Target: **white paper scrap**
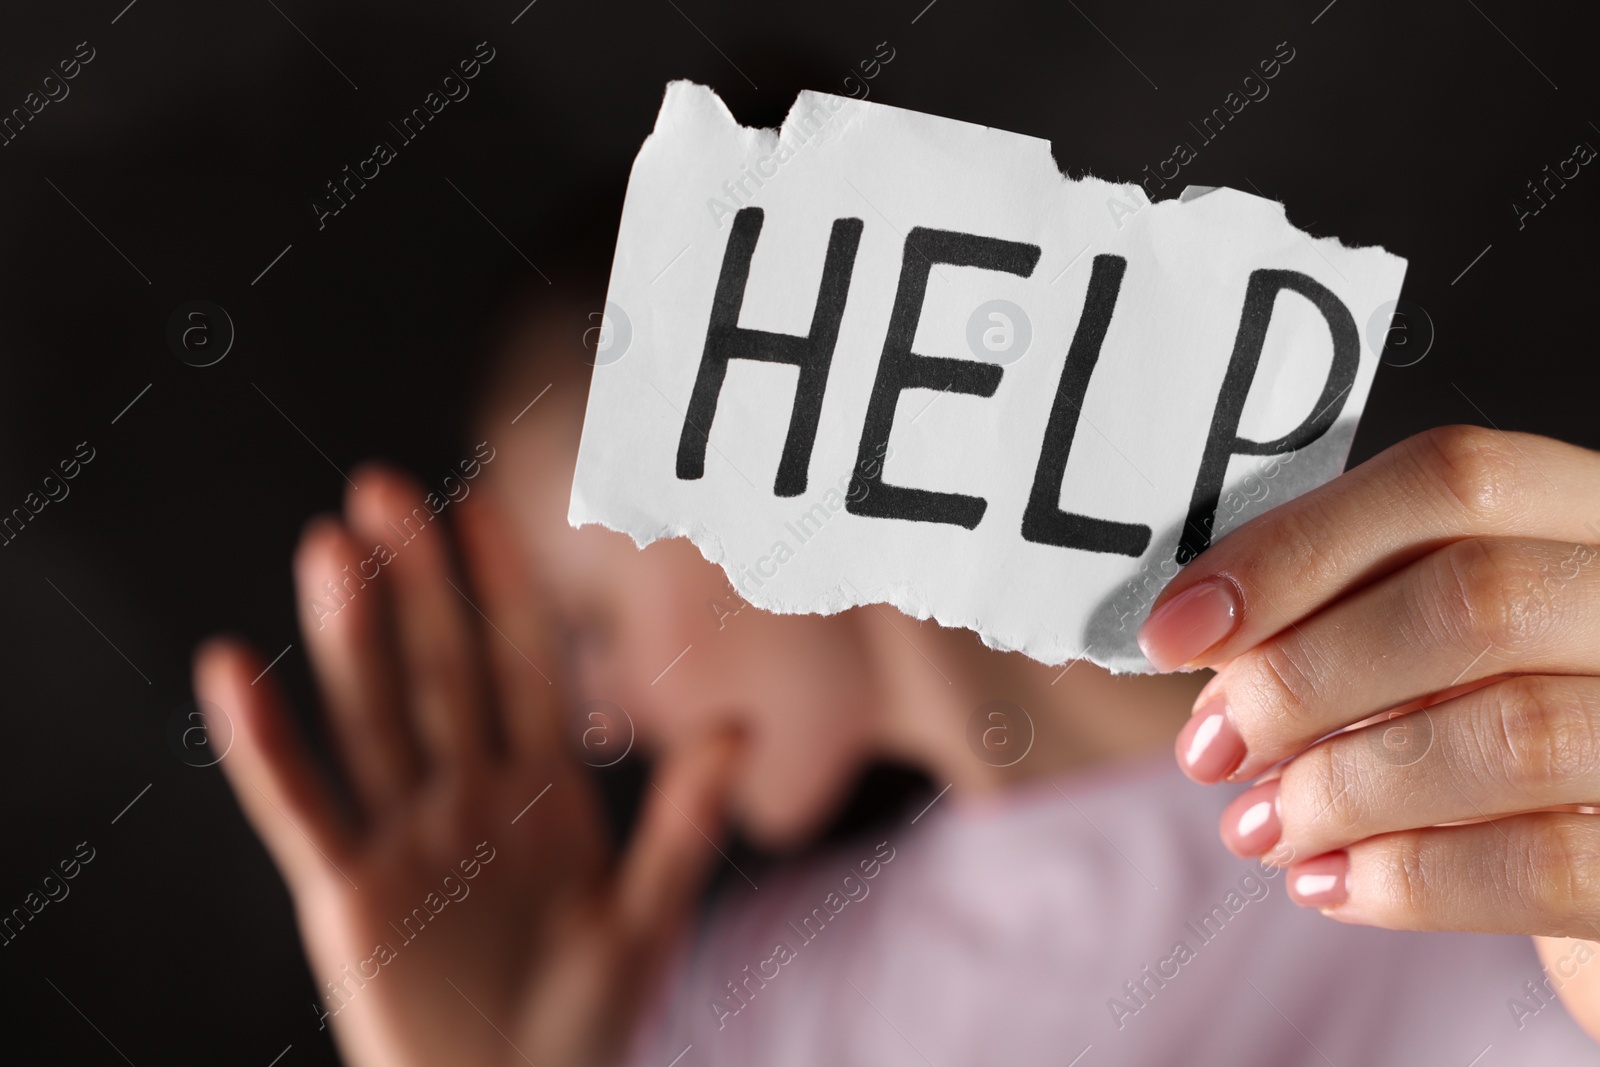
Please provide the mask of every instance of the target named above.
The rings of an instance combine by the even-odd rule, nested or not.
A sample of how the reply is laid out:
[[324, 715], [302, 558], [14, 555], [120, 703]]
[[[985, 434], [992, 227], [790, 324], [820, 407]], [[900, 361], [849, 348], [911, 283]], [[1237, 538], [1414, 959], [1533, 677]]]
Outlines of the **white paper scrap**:
[[1151, 204], [1138, 185], [1063, 177], [1045, 140], [835, 95], [802, 92], [780, 131], [742, 128], [711, 89], [675, 81], [633, 166], [619, 233], [569, 511], [572, 524], [600, 523], [645, 542], [686, 534], [750, 603], [769, 611], [830, 613], [874, 602], [977, 631], [986, 643], [1054, 664], [1085, 656], [1116, 670], [1150, 670], [1133, 638], [1163, 584], [1212, 539], [1342, 471], [1400, 290], [1406, 262], [1379, 248], [1352, 248], [1293, 228], [1278, 203], [1231, 189], [1191, 187], [1181, 198]]

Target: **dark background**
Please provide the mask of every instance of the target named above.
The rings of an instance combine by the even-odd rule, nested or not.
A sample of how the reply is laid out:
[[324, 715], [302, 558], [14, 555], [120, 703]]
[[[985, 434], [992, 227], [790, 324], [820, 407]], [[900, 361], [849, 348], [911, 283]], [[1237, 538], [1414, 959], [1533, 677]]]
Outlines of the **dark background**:
[[[1407, 256], [1406, 296], [1430, 315], [1438, 337], [1421, 363], [1381, 368], [1356, 443], [1356, 461], [1426, 426], [1466, 420], [1598, 444], [1590, 322], [1600, 164], [1591, 164], [1520, 231], [1511, 201], [1581, 140], [1597, 145], [1593, 16], [1555, 6], [1475, 0], [1403, 5], [1350, 0], [1241, 4], [1002, 3], [954, 0], [788, 5], [662, 0], [625, 5], [557, 0], [514, 0], [439, 5], [293, 0], [97, 0], [0, 12], [0, 114], [10, 111], [85, 39], [97, 55], [0, 157], [0, 514], [19, 504], [83, 440], [96, 459], [0, 553], [3, 672], [0, 913], [10, 912], [82, 840], [98, 851], [70, 888], [1, 950], [4, 1062], [253, 1064], [331, 1062], [283, 888], [216, 771], [186, 766], [168, 742], [167, 724], [187, 698], [189, 651], [205, 633], [228, 628], [286, 655], [275, 669], [300, 697], [310, 690], [294, 622], [288, 556], [304, 520], [339, 503], [343, 471], [369, 455], [394, 458], [430, 478], [466, 454], [466, 418], [488, 353], [512, 311], [546, 281], [589, 289], [608, 261], [628, 167], [673, 77], [710, 83], [745, 124], [776, 125], [800, 88], [845, 92], [841, 80], [886, 40], [896, 55], [871, 83], [871, 99], [1048, 138], [1067, 172], [1135, 181], [1284, 40], [1296, 58], [1174, 184], [1226, 184], [1283, 199], [1297, 225]], [[483, 39], [497, 58], [350, 206], [319, 232], [309, 203]], [[238, 331], [227, 359], [203, 370], [181, 363], [164, 340], [172, 310], [195, 297], [225, 306]]]

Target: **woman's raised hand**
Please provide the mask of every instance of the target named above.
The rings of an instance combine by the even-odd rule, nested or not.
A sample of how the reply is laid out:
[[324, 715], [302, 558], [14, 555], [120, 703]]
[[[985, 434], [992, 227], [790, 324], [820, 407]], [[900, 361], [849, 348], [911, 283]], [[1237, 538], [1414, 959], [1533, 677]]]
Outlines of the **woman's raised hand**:
[[627, 850], [614, 858], [593, 787], [569, 752], [564, 717], [568, 710], [550, 621], [535, 602], [524, 556], [483, 490], [451, 507], [468, 578], [454, 575], [445, 523], [427, 509], [420, 488], [394, 471], [369, 466], [348, 495], [344, 520], [318, 519], [304, 533], [294, 565], [302, 628], [345, 788], [336, 790], [307, 750], [263, 658], [236, 640], [213, 639], [195, 657], [196, 696], [227, 714], [235, 740], [222, 765], [243, 811], [288, 883], [311, 968], [341, 1052], [351, 1064], [600, 1064], [616, 1060], [714, 861], [737, 744], [733, 737], [711, 737], [660, 766]]

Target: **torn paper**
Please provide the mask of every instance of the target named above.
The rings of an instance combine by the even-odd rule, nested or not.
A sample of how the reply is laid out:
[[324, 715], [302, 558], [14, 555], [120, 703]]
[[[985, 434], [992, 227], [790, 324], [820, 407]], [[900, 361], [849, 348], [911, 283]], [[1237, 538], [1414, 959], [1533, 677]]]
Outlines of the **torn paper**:
[[1368, 321], [1398, 300], [1405, 261], [1378, 248], [1351, 248], [1295, 230], [1278, 203], [1229, 189], [1190, 188], [1179, 200], [1150, 204], [1138, 186], [1064, 178], [1041, 139], [828, 94], [801, 93], [781, 130], [743, 129], [709, 88], [677, 81], [633, 166], [624, 208], [570, 506], [572, 524], [601, 523], [643, 542], [687, 534], [750, 603], [775, 612], [831, 612], [875, 602], [979, 632], [986, 643], [1052, 663], [1085, 656], [1116, 670], [1149, 670], [1133, 638], [1161, 586], [1208, 543], [1259, 513], [1333, 477], [1342, 469], [1380, 354], [1367, 348]]

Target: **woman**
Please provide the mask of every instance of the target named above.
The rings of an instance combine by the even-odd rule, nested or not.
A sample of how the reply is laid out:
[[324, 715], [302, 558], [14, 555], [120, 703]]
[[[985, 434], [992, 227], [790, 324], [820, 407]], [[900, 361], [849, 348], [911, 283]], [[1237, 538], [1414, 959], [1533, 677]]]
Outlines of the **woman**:
[[[1459, 428], [1422, 435], [1238, 530], [1187, 567], [1164, 593], [1140, 637], [1149, 659], [1165, 670], [1216, 667], [1217, 674], [1114, 678], [1087, 663], [1054, 670], [871, 605], [831, 617], [769, 615], [740, 604], [721, 573], [682, 540], [637, 549], [622, 535], [564, 524], [586, 380], [547, 320], [520, 337], [483, 427], [471, 489], [455, 504], [382, 467], [357, 472], [343, 518], [313, 521], [294, 560], [303, 628], [350, 793], [343, 805], [303, 750], [259, 656], [235, 641], [214, 641], [197, 654], [196, 693], [231, 719], [237, 741], [223, 768], [289, 884], [323, 1002], [318, 1014], [352, 1064], [909, 1062], [1562, 1063], [1600, 1059], [1566, 1012], [1600, 1034], [1600, 989], [1587, 937], [1600, 937], [1600, 829], [1575, 807], [1600, 795], [1600, 579], [1583, 504], [1600, 490], [1600, 456], [1550, 440]], [[719, 847], [729, 824], [775, 851], [800, 847], [830, 818], [861, 768], [878, 757], [917, 765], [941, 788], [892, 829], [770, 872], [738, 869]], [[600, 805], [566, 737], [574, 705], [607, 745], [636, 741], [657, 763], [635, 831], [620, 856], [609, 854]], [[1230, 800], [1152, 761], [1176, 731], [1179, 767], [1202, 784], [1279, 772]], [[720, 864], [733, 870], [704, 917], [693, 916], [707, 873]], [[1396, 934], [1360, 926], [1538, 935], [1538, 958], [1526, 937]], [[1359, 721], [1427, 705], [1427, 711], [1315, 742]], [[440, 513], [449, 507], [465, 575], [455, 576]], [[1219, 819], [1230, 857], [1205, 832]]]

